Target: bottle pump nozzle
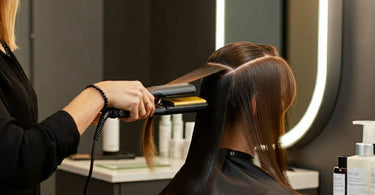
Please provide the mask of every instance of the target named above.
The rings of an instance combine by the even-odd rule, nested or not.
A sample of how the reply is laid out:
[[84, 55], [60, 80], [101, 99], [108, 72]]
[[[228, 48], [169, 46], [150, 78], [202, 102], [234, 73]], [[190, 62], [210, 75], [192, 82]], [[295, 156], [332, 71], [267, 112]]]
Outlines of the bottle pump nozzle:
[[353, 124], [356, 125], [363, 125], [363, 138], [362, 143], [356, 143], [356, 154], [362, 156], [370, 156], [374, 155], [375, 134], [375, 121], [353, 121]]
[[366, 121], [353, 121], [353, 125], [363, 125], [363, 138], [362, 143], [364, 143], [375, 144], [375, 121], [371, 121], [370, 120]]

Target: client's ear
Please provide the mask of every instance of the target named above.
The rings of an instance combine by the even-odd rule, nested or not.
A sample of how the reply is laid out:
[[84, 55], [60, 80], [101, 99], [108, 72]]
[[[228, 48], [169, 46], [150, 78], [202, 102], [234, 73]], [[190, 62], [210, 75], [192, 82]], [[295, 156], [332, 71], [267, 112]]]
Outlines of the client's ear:
[[252, 112], [253, 116], [255, 116], [257, 111], [256, 108], [257, 98], [256, 94], [254, 95], [253, 96], [251, 99]]

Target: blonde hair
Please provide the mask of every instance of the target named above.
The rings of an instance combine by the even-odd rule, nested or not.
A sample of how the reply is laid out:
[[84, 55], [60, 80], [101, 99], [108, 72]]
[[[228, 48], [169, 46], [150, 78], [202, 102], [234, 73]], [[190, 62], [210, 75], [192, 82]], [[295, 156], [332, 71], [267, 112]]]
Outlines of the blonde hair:
[[15, 23], [16, 15], [19, 3], [19, 0], [0, 0], [0, 39], [7, 44], [9, 48], [13, 51], [19, 47], [16, 45], [15, 28]]

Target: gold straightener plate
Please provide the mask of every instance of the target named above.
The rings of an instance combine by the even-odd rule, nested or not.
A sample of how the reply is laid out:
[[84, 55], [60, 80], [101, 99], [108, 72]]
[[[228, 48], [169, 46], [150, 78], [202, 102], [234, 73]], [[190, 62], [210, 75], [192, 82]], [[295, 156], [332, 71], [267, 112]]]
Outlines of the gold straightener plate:
[[168, 98], [162, 99], [162, 103], [171, 106], [184, 106], [191, 105], [202, 104], [206, 103], [206, 100], [201, 98], [197, 96], [192, 96], [190, 97], [184, 97]]

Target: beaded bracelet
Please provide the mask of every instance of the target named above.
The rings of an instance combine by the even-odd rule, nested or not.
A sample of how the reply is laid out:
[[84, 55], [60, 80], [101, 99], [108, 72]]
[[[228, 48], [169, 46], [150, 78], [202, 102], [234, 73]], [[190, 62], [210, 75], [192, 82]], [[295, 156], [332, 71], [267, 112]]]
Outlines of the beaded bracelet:
[[97, 90], [99, 92], [100, 92], [104, 100], [104, 105], [102, 109], [102, 111], [106, 109], [108, 105], [108, 99], [106, 95], [102, 89], [97, 86], [93, 84], [91, 84], [87, 86], [86, 89], [89, 88], [93, 88]]

